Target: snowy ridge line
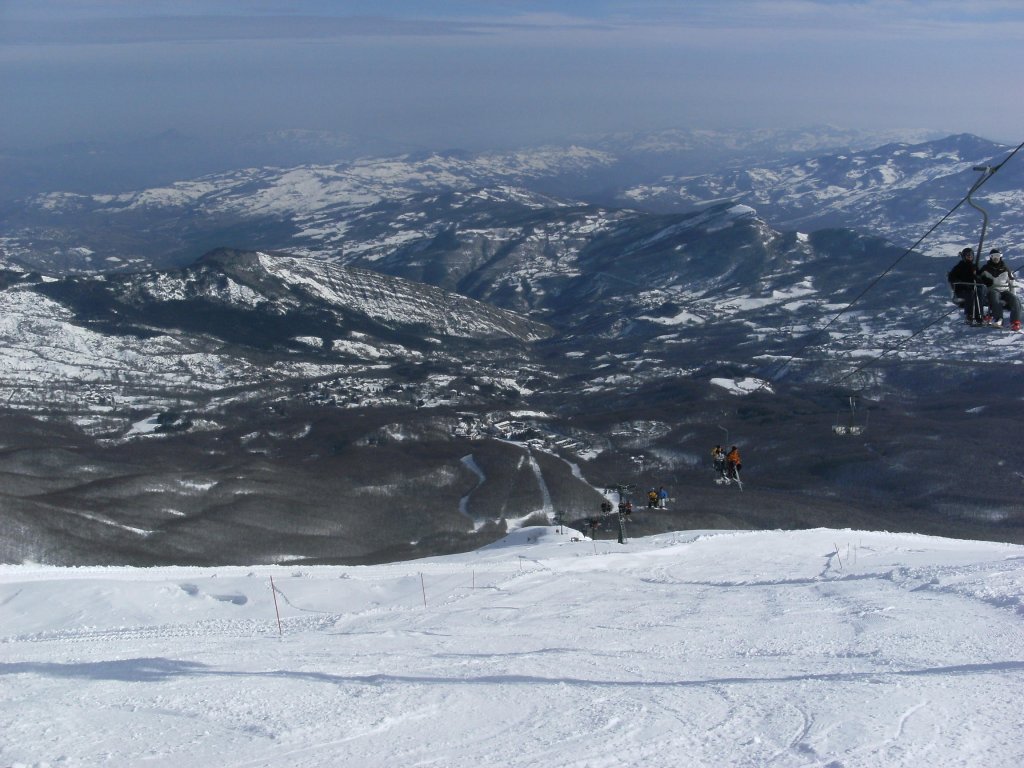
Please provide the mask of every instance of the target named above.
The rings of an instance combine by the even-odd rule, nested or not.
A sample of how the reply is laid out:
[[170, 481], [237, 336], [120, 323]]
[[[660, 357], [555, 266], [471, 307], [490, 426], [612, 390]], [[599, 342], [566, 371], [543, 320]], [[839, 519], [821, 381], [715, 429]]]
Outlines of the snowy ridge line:
[[387, 200], [399, 200], [418, 193], [457, 190], [467, 191], [482, 185], [508, 186], [567, 172], [587, 170], [612, 164], [616, 158], [603, 151], [578, 147], [563, 148], [550, 147], [514, 153], [483, 153], [469, 160], [436, 154], [418, 159], [408, 155], [385, 158], [368, 158], [335, 165], [308, 164], [289, 168], [250, 168], [206, 175], [195, 179], [176, 182], [166, 186], [112, 195], [55, 192], [36, 195], [32, 201], [35, 205], [55, 211], [93, 206], [96, 212], [109, 215], [147, 208], [176, 207], [198, 210], [208, 214], [312, 216], [324, 211], [357, 211]]

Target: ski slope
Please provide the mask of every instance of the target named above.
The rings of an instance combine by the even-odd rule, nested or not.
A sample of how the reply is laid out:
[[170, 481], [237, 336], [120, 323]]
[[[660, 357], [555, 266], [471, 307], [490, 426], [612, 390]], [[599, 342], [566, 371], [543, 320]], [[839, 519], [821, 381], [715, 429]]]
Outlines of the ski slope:
[[56, 568], [28, 564], [0, 567], [0, 766], [189, 766], [193, 768], [384, 766], [563, 768], [722, 766], [941, 768], [964, 766], [1020, 768], [1024, 752], [1024, 546], [910, 535], [839, 530], [674, 533], [618, 543], [551, 528], [526, 528], [487, 549], [461, 555], [366, 567]]

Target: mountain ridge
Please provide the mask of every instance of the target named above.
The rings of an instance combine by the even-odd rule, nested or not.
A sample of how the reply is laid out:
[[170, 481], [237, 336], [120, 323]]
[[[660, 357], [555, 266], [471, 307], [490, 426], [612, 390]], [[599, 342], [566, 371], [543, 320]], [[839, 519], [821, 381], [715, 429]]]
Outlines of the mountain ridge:
[[[639, 184], [610, 178], [593, 186], [585, 178], [629, 161], [602, 150], [551, 147], [528, 152], [367, 158], [329, 166], [237, 170], [127, 194], [47, 194], [8, 207], [1, 243], [7, 264], [45, 271], [104, 271], [185, 265], [219, 245], [333, 258], [340, 251], [366, 252], [387, 229], [379, 220], [388, 210], [407, 207], [406, 216], [377, 247], [415, 237], [418, 211], [429, 207], [431, 195], [495, 195], [554, 212], [590, 205], [611, 214], [626, 207], [658, 212], [688, 212], [715, 200], [747, 203], [778, 228], [854, 227], [909, 246], [970, 189], [976, 178], [972, 166], [992, 163], [1007, 147], [963, 134], [918, 144], [891, 144], [869, 150], [845, 150], [793, 160], [791, 155], [767, 165], [751, 161], [736, 169], [679, 177], [671, 176], [671, 160], [657, 172], [627, 171], [655, 178]], [[994, 177], [978, 201], [992, 205], [992, 236], [1015, 248], [1011, 234], [1020, 230], [1020, 172], [1013, 163]], [[976, 211], [959, 211], [925, 247], [928, 254], [955, 253], [958, 241], [972, 240], [981, 223]], [[463, 215], [451, 209], [452, 222], [458, 223]], [[485, 216], [485, 209], [476, 204], [476, 217]], [[500, 205], [498, 201], [491, 217], [499, 217]]]

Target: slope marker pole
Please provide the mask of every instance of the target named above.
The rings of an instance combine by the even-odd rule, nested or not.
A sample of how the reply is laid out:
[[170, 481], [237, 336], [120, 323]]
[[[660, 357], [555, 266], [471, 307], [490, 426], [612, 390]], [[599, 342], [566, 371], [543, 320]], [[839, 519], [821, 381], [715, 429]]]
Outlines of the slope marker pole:
[[276, 616], [277, 616], [277, 623], [280, 637], [282, 634], [282, 628], [278, 604], [276, 595], [277, 593], [276, 587], [274, 584], [272, 574], [270, 577], [270, 581]]

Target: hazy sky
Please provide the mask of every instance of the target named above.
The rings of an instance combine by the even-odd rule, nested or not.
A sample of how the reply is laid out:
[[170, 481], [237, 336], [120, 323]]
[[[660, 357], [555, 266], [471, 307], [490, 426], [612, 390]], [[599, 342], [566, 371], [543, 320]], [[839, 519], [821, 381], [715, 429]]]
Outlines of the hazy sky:
[[283, 128], [323, 129], [436, 146], [475, 148], [521, 144], [582, 134], [680, 127], [786, 128], [828, 123], [845, 128], [917, 128], [969, 132], [1014, 145], [1024, 139], [1024, 102], [1020, 80], [1024, 67], [1024, 1], [1007, 0], [465, 0], [0, 0], [0, 146], [17, 147], [69, 140], [127, 137], [173, 129], [204, 138]]

